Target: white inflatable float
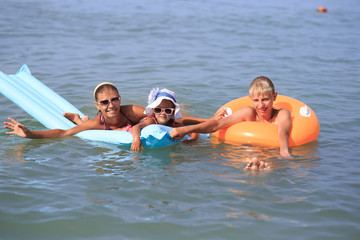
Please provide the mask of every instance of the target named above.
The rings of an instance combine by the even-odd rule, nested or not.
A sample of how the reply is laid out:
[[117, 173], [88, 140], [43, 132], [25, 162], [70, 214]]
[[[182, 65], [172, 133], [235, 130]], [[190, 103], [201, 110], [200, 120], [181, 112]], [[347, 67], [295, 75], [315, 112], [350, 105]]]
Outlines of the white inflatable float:
[[[23, 65], [19, 71], [13, 75], [7, 75], [0, 71], [0, 92], [47, 128], [52, 129], [68, 129], [76, 125], [62, 115], [65, 112], [79, 113], [80, 117], [85, 115], [66, 100], [42, 83], [32, 75], [27, 65]], [[142, 129], [140, 136], [143, 146], [150, 148], [159, 148], [179, 142], [170, 138], [169, 132], [172, 128], [162, 125], [150, 125]], [[132, 133], [121, 131], [99, 130], [87, 130], [74, 135], [83, 139], [123, 145], [131, 145], [132, 141]]]

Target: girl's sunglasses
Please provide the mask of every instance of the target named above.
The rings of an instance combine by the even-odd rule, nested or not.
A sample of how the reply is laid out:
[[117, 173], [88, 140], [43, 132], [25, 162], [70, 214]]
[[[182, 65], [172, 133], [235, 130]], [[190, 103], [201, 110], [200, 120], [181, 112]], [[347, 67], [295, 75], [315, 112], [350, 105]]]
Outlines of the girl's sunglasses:
[[112, 104], [116, 104], [120, 102], [120, 97], [115, 97], [109, 100], [104, 100], [97, 102], [100, 106], [105, 107], [107, 107], [110, 103], [111, 102]]
[[174, 111], [174, 108], [154, 108], [155, 115], [156, 114], [161, 114], [163, 112], [167, 115], [172, 115]]

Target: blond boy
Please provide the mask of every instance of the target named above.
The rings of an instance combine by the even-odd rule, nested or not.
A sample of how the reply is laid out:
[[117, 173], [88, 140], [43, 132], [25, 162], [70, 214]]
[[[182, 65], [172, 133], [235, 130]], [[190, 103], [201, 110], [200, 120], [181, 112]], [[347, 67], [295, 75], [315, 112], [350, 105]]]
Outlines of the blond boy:
[[[291, 128], [291, 113], [286, 109], [274, 109], [273, 104], [277, 97], [277, 93], [272, 82], [268, 77], [260, 76], [253, 80], [249, 88], [249, 96], [254, 106], [245, 107], [236, 111], [230, 116], [217, 120], [211, 120], [195, 125], [182, 127], [170, 130], [170, 134], [173, 139], [180, 139], [187, 134], [192, 132], [201, 133], [211, 133], [223, 128], [228, 127], [236, 123], [244, 121], [267, 122], [278, 126], [278, 139], [280, 147], [280, 156], [286, 158], [292, 158], [289, 152], [289, 135]], [[251, 162], [249, 167], [251, 167]]]

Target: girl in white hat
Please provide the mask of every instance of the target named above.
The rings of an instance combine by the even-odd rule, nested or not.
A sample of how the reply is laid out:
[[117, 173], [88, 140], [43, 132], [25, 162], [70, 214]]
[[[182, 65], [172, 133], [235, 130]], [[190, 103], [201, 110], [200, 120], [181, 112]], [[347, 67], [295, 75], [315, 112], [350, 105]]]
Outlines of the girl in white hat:
[[[153, 124], [158, 124], [165, 125], [171, 127], [179, 127], [184, 125], [176, 121], [177, 120], [182, 118], [180, 111], [180, 107], [176, 100], [176, 96], [174, 92], [166, 89], [153, 88], [150, 93], [148, 99], [148, 104], [144, 112], [148, 116], [139, 123], [132, 127], [131, 131], [133, 135], [133, 141], [131, 147], [131, 151], [138, 151], [143, 148], [142, 144], [140, 140], [140, 130], [146, 126]], [[193, 142], [197, 140], [199, 134], [190, 134], [190, 139], [186, 142]]]

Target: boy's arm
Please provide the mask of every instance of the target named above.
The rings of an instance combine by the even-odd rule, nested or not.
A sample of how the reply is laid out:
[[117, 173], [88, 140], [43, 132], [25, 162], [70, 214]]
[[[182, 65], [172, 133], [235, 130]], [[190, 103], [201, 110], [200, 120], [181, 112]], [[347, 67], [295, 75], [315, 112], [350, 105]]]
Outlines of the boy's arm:
[[244, 121], [250, 118], [251, 114], [253, 114], [253, 112], [252, 108], [250, 108], [246, 107], [239, 110], [234, 113], [228, 117], [217, 120], [212, 119], [202, 123], [195, 125], [188, 126], [176, 128], [172, 129], [169, 133], [172, 137], [174, 139], [180, 139], [186, 135], [187, 134], [192, 132], [199, 133], [211, 133], [223, 128], [230, 126], [238, 122]]
[[184, 116], [180, 119], [176, 121], [186, 126], [187, 125], [193, 125], [205, 122], [211, 120], [217, 120], [221, 119], [225, 116], [226, 112], [223, 108], [221, 109], [220, 109], [210, 118], [201, 118], [189, 116]]
[[[192, 143], [196, 141], [197, 141], [197, 140], [199, 137], [199, 133], [190, 133], [188, 134], [190, 137], [191, 138], [182, 140], [182, 143]], [[174, 129], [175, 128], [181, 127], [185, 126], [183, 124], [178, 122], [177, 120], [175, 123]]]
[[177, 120], [177, 122], [179, 122], [181, 124], [186, 126], [187, 125], [192, 125], [201, 123], [206, 121], [210, 119], [205, 118], [201, 118], [189, 116], [182, 116], [182, 118]]
[[289, 111], [285, 109], [281, 109], [278, 114], [277, 118], [278, 132], [278, 139], [280, 147], [280, 153], [281, 157], [288, 158], [294, 158], [290, 155], [289, 150], [289, 136], [291, 128], [291, 115]]

